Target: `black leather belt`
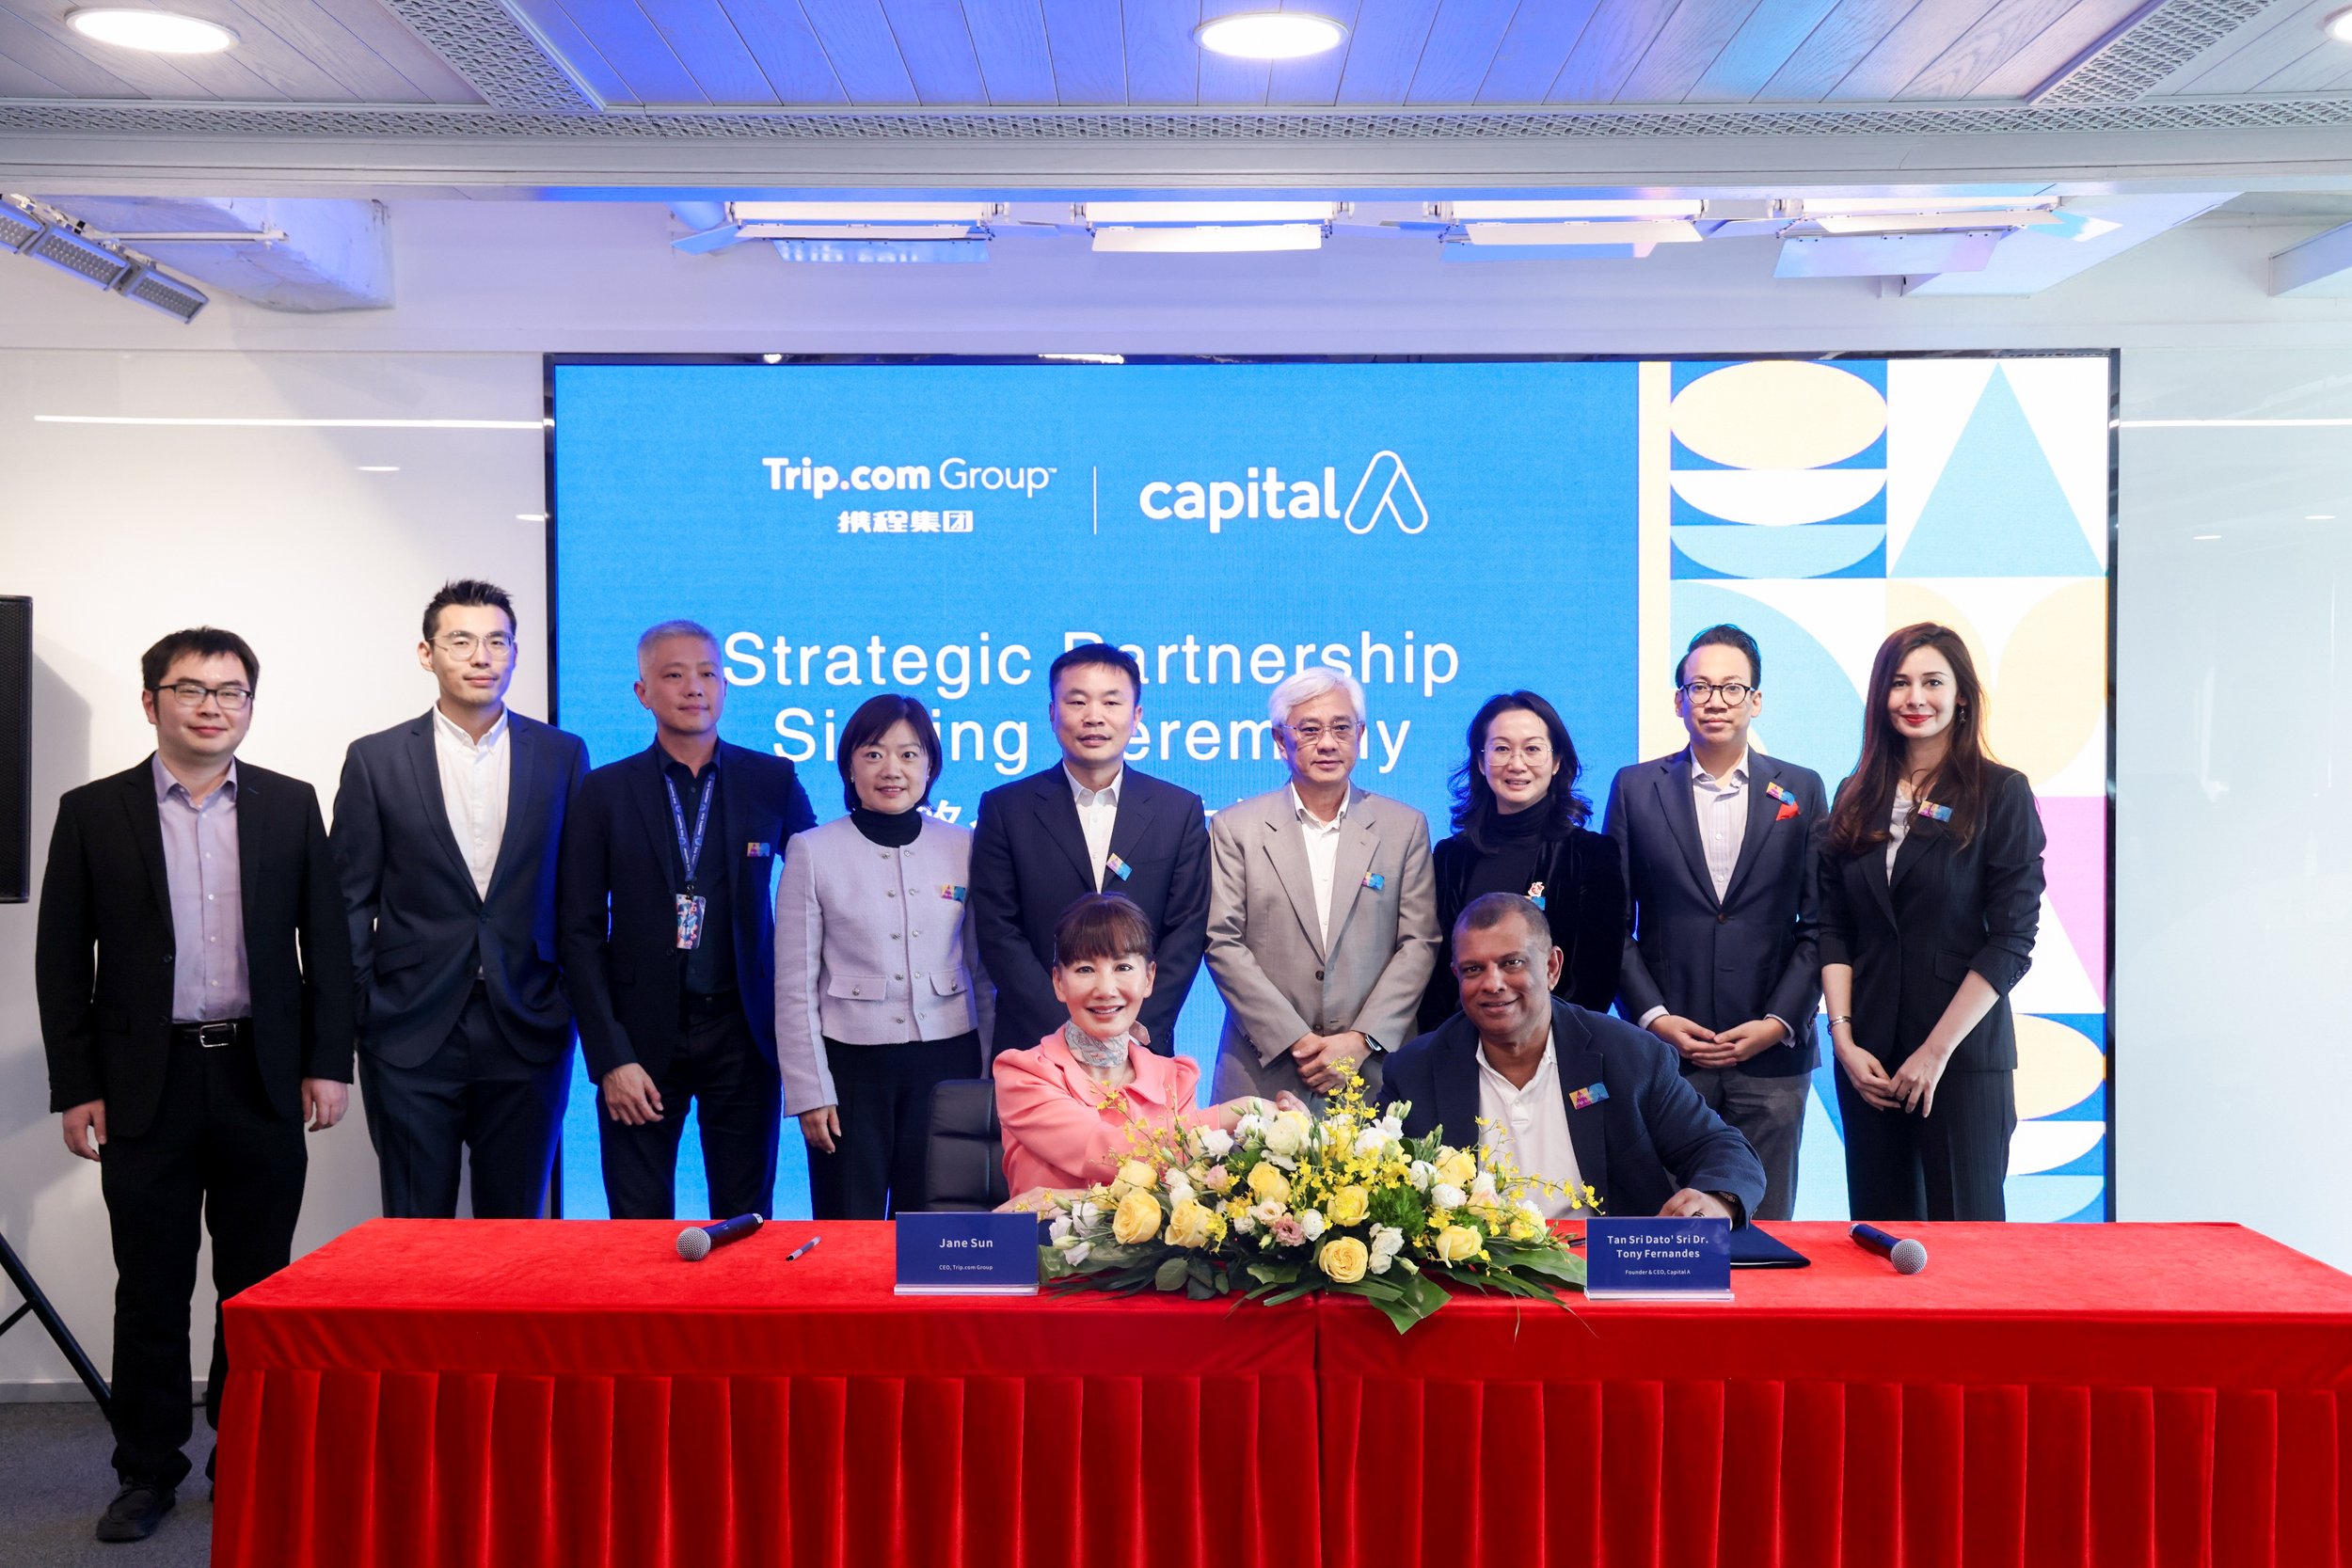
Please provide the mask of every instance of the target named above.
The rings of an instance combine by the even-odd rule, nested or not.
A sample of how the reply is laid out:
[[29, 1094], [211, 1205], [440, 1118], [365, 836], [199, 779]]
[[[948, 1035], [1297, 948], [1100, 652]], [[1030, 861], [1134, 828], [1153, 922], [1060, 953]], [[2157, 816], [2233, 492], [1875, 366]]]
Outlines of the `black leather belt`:
[[717, 993], [682, 992], [682, 1008], [687, 1017], [703, 1019], [725, 1016], [740, 1008], [739, 991], [732, 990]]
[[175, 1023], [170, 1031], [173, 1043], [192, 1044], [208, 1049], [250, 1043], [252, 1021], [247, 1019], [193, 1023]]

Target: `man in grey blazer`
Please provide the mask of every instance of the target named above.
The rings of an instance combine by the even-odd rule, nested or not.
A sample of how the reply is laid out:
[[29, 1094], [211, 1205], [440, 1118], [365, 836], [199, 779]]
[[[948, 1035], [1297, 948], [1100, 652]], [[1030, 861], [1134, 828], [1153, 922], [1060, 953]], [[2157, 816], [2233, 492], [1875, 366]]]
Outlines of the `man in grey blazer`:
[[1380, 1053], [1406, 1042], [1438, 944], [1428, 827], [1421, 812], [1350, 784], [1366, 719], [1362, 688], [1345, 672], [1312, 666], [1278, 686], [1268, 705], [1278, 746], [1292, 776], [1282, 787], [1218, 812], [1211, 827], [1212, 888], [1206, 960], [1228, 1007], [1212, 1092], [1217, 1102], [1246, 1095], [1328, 1095], [1350, 1063], [1368, 1079], [1368, 1094], [1376, 1103]]
[[555, 902], [558, 840], [588, 767], [580, 738], [510, 711], [503, 703], [517, 657], [512, 600], [494, 584], [465, 578], [446, 584], [426, 607], [419, 659], [440, 687], [432, 710], [350, 745], [337, 798], [331, 839], [347, 911], [359, 1000], [359, 1068], [368, 1123], [378, 1159], [384, 1213], [394, 1218], [453, 1218], [463, 1158], [470, 1162], [472, 1214], [485, 1219], [541, 1216], [570, 1081], [572, 1013], [559, 986]]

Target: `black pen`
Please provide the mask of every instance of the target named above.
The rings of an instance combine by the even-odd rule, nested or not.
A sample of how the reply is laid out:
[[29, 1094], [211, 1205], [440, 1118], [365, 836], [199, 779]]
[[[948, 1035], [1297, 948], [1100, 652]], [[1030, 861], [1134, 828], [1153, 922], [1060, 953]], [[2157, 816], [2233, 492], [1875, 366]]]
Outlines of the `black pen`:
[[821, 1240], [821, 1234], [813, 1234], [803, 1243], [787, 1255], [787, 1261], [795, 1261], [816, 1247]]

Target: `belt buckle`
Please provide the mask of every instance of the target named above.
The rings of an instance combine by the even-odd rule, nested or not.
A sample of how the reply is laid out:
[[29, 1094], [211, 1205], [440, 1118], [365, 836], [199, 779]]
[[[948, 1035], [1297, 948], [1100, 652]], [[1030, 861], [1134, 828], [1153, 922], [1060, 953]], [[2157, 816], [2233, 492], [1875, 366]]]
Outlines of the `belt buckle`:
[[235, 1025], [233, 1022], [201, 1022], [196, 1026], [197, 1041], [202, 1049], [216, 1049], [233, 1044]]

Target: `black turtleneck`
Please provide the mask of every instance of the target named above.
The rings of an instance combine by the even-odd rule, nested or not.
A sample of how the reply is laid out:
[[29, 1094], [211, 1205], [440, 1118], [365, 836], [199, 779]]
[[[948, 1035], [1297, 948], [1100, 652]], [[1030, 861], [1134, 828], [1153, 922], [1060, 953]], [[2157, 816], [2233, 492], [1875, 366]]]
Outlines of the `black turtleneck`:
[[881, 813], [860, 806], [850, 809], [850, 816], [857, 831], [868, 841], [881, 847], [894, 848], [903, 847], [914, 842], [922, 831], [923, 817], [918, 808], [898, 813]]
[[1506, 815], [1498, 812], [1489, 816], [1479, 831], [1486, 848], [1472, 863], [1465, 891], [1465, 902], [1489, 893], [1502, 892], [1526, 895], [1536, 879], [1552, 814], [1549, 800], [1544, 799], [1518, 812]]

